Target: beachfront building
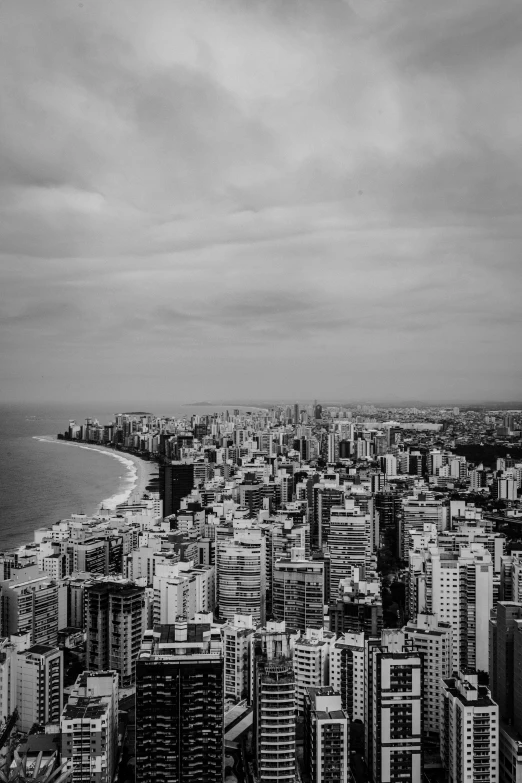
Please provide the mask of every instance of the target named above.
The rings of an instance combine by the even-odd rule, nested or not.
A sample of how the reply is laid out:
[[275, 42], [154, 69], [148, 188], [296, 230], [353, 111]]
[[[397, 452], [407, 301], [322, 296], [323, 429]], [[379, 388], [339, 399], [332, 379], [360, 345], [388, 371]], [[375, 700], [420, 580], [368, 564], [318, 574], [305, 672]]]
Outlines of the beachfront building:
[[5, 637], [15, 634], [30, 634], [31, 643], [56, 647], [58, 636], [59, 600], [59, 590], [58, 583], [47, 576], [40, 576], [26, 580], [21, 577], [19, 582], [16, 572], [12, 579], [0, 581], [1, 603], [1, 635]]

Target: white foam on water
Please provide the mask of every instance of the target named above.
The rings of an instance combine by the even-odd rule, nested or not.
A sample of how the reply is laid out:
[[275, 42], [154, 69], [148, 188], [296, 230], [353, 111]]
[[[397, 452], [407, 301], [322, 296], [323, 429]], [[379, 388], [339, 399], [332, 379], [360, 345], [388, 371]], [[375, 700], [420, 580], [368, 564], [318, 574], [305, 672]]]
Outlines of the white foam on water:
[[126, 468], [127, 474], [125, 481], [128, 486], [121, 492], [119, 492], [105, 499], [99, 504], [99, 508], [111, 510], [115, 510], [118, 505], [127, 501], [130, 497], [138, 482], [138, 469], [135, 462], [131, 459], [111, 450], [69, 441], [59, 440], [51, 436], [33, 436], [33, 439], [43, 442], [70, 446], [96, 452], [116, 459], [122, 463]]

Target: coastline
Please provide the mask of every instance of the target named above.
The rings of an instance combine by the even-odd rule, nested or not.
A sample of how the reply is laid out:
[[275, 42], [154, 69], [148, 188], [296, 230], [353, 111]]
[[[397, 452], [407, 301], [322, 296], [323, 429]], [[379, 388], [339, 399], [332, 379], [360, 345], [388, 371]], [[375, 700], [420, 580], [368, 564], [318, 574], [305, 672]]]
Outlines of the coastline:
[[127, 473], [125, 480], [125, 486], [117, 488], [117, 492], [108, 497], [101, 499], [97, 506], [97, 510], [106, 509], [115, 510], [116, 506], [131, 499], [137, 501], [141, 498], [152, 475], [157, 467], [155, 463], [150, 463], [132, 454], [116, 451], [110, 448], [86, 443], [61, 440], [49, 435], [50, 436], [31, 436], [36, 440], [56, 444], [81, 448], [109, 456], [117, 460], [125, 466]]

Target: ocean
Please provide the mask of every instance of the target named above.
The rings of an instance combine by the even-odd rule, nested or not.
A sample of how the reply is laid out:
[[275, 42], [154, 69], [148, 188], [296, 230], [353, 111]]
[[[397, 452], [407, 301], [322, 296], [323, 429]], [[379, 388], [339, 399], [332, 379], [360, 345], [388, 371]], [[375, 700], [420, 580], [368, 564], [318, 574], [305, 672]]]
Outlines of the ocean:
[[[136, 469], [133, 462], [120, 454], [113, 456], [110, 451], [48, 440], [67, 429], [71, 418], [82, 424], [87, 416], [97, 419], [103, 424], [114, 420], [115, 410], [100, 410], [100, 406], [20, 405], [0, 405], [0, 552], [33, 540], [33, 530], [48, 526], [72, 513], [94, 514], [103, 502], [104, 507], [113, 508], [131, 494], [136, 481]], [[219, 406], [176, 406], [171, 409], [149, 407], [148, 411], [181, 417], [196, 414], [203, 415], [226, 409]]]

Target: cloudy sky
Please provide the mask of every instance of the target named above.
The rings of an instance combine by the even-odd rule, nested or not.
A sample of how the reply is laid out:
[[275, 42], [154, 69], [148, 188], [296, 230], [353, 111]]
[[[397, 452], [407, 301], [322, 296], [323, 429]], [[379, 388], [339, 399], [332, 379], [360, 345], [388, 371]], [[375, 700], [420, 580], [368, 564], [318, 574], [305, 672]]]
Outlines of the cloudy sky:
[[177, 401], [297, 398], [472, 400], [520, 398], [522, 182], [522, 5], [516, 0], [150, 0], [5, 0], [0, 11], [0, 303], [1, 397], [5, 400]]

